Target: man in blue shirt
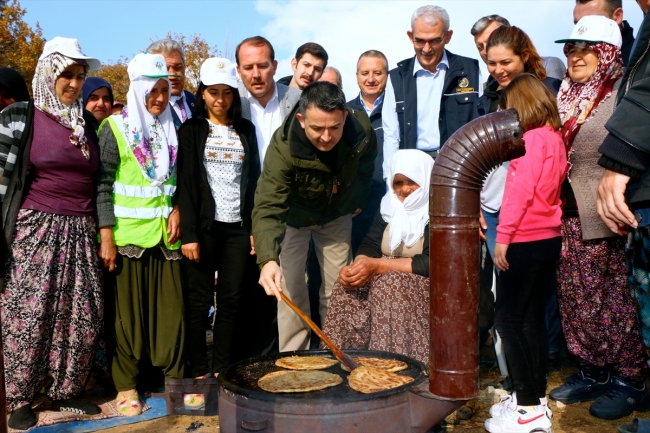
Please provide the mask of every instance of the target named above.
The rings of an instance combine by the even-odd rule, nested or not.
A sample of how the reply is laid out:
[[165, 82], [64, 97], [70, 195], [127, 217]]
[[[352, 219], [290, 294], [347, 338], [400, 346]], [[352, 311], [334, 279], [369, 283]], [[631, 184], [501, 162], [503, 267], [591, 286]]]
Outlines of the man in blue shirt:
[[455, 55], [444, 49], [450, 41], [453, 31], [449, 29], [449, 16], [445, 9], [437, 6], [422, 6], [415, 11], [411, 19], [411, 29], [406, 33], [414, 46], [415, 56], [398, 63], [397, 67], [390, 71], [390, 79], [387, 84], [382, 113], [384, 133], [384, 170], [389, 159], [398, 149], [416, 148], [426, 152], [435, 158], [441, 146], [459, 128], [474, 118], [473, 106], [479, 95], [479, 66], [477, 60]]
[[375, 164], [370, 195], [366, 206], [360, 214], [353, 218], [351, 247], [354, 255], [371, 226], [374, 216], [379, 208], [381, 200], [386, 191], [382, 168], [383, 160], [383, 143], [382, 110], [385, 90], [388, 77], [388, 61], [382, 52], [375, 50], [369, 50], [360, 55], [358, 62], [356, 76], [358, 85], [361, 93], [355, 98], [347, 102], [348, 107], [357, 110], [364, 110], [368, 116], [377, 137], [377, 145], [378, 153], [375, 159]]

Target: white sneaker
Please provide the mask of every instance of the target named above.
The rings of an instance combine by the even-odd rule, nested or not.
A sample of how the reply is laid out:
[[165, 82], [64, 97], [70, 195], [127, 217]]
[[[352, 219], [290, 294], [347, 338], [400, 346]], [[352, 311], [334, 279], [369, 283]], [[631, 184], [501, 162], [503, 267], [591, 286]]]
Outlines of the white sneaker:
[[490, 417], [494, 418], [499, 416], [504, 410], [510, 407], [515, 408], [517, 405], [516, 395], [516, 391], [511, 394], [506, 396], [500, 396], [500, 402], [495, 404], [490, 407], [489, 412]]
[[486, 430], [491, 433], [552, 433], [552, 424], [546, 413], [546, 408], [540, 405], [536, 406], [518, 406], [514, 408], [509, 407], [496, 417], [486, 420], [485, 425]]
[[548, 404], [548, 401], [546, 397], [542, 398], [540, 398], [540, 406], [542, 406], [545, 410], [547, 416], [552, 423], [553, 419], [553, 414]]

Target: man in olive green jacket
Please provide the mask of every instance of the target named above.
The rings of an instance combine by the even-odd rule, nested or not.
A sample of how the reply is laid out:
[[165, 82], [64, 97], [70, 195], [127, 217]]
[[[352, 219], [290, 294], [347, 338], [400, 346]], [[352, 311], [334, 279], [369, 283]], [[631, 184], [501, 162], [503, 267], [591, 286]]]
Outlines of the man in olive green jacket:
[[[352, 217], [360, 212], [365, 205], [370, 189], [377, 147], [375, 134], [365, 112], [346, 109], [344, 93], [336, 86], [327, 82], [316, 82], [305, 88], [297, 106], [274, 134], [266, 154], [262, 173], [257, 186], [253, 216], [253, 234], [258, 263], [261, 269], [260, 283], [268, 295], [279, 298], [281, 290], [306, 313], [310, 312], [305, 276], [305, 267], [310, 239], [313, 239], [322, 274], [319, 310], [322, 322], [325, 318], [331, 290], [341, 268], [351, 262], [350, 238]], [[310, 333], [298, 316], [281, 302], [278, 306], [278, 320], [280, 351], [309, 349]]]

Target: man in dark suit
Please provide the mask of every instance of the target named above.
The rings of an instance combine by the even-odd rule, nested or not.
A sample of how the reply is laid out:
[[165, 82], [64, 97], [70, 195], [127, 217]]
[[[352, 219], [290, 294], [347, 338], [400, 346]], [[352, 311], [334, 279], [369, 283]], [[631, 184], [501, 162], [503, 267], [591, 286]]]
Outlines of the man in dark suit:
[[191, 92], [184, 90], [186, 66], [185, 55], [182, 46], [177, 41], [170, 39], [164, 39], [152, 43], [146, 50], [148, 53], [161, 54], [165, 58], [170, 80], [172, 87], [172, 93], [169, 102], [172, 108], [172, 114], [177, 130], [183, 122], [194, 116], [196, 102], [195, 97]]
[[385, 90], [388, 77], [388, 61], [382, 52], [375, 50], [369, 50], [360, 55], [358, 62], [356, 76], [360, 92], [357, 97], [347, 102], [349, 108], [366, 111], [377, 138], [378, 153], [375, 159], [375, 164], [370, 195], [366, 206], [360, 214], [353, 218], [351, 247], [354, 254], [371, 226], [373, 218], [379, 208], [381, 200], [386, 191], [386, 186], [383, 180], [383, 141], [382, 110]]

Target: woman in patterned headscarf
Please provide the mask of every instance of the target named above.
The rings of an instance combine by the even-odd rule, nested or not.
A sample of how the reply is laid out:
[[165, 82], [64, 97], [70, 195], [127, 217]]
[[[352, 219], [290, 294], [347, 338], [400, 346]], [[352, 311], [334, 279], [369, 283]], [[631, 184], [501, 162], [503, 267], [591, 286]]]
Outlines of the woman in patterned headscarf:
[[103, 305], [101, 271], [96, 257], [95, 194], [94, 178], [100, 164], [92, 115], [86, 116], [82, 107], [81, 90], [88, 70], [99, 67], [99, 60], [84, 56], [76, 40], [57, 37], [46, 43], [37, 65], [33, 83], [34, 101], [15, 103], [0, 113], [0, 134], [2, 219], [5, 237], [0, 265], [4, 266], [4, 289], [1, 300], [7, 400], [7, 408], [11, 413], [9, 427], [24, 430], [36, 424], [37, 418], [30, 404], [45, 383], [47, 395], [54, 400], [52, 409], [94, 415], [100, 412], [98, 407], [76, 398], [83, 390], [92, 362], [96, 339], [101, 323]]
[[183, 348], [184, 344], [183, 301], [180, 271], [179, 213], [172, 200], [176, 187], [177, 172], [176, 167], [178, 143], [169, 102], [171, 87], [163, 55], [142, 53], [135, 56], [128, 65], [130, 86], [127, 96], [127, 106], [121, 114], [112, 115], [102, 123], [99, 134], [102, 167], [98, 188], [98, 223], [101, 239], [99, 255], [110, 274], [106, 281], [106, 326], [107, 344], [114, 353], [112, 361], [112, 375], [118, 393], [116, 406], [122, 416], [137, 416], [143, 411], [136, 389], [140, 375], [139, 360], [161, 368], [167, 378], [182, 378], [184, 369]]
[[625, 239], [611, 232], [598, 216], [596, 206], [597, 186], [604, 170], [598, 164], [599, 154], [598, 149], [608, 133], [604, 126], [614, 110], [617, 91], [624, 73], [620, 48], [621, 38], [618, 26], [614, 21], [598, 16], [586, 16], [578, 22], [570, 39], [558, 41], [565, 43], [564, 52], [567, 56], [568, 70], [557, 97], [559, 111], [563, 124], [561, 132], [569, 157], [568, 179], [563, 186], [562, 251], [558, 271], [558, 302], [568, 349], [579, 358], [580, 371], [567, 379], [566, 383], [550, 392], [550, 398], [567, 403], [595, 400], [589, 409], [592, 415], [607, 419], [619, 418], [648, 406], [650, 399], [644, 385], [644, 374], [647, 368], [633, 302], [627, 282], [624, 250]]

